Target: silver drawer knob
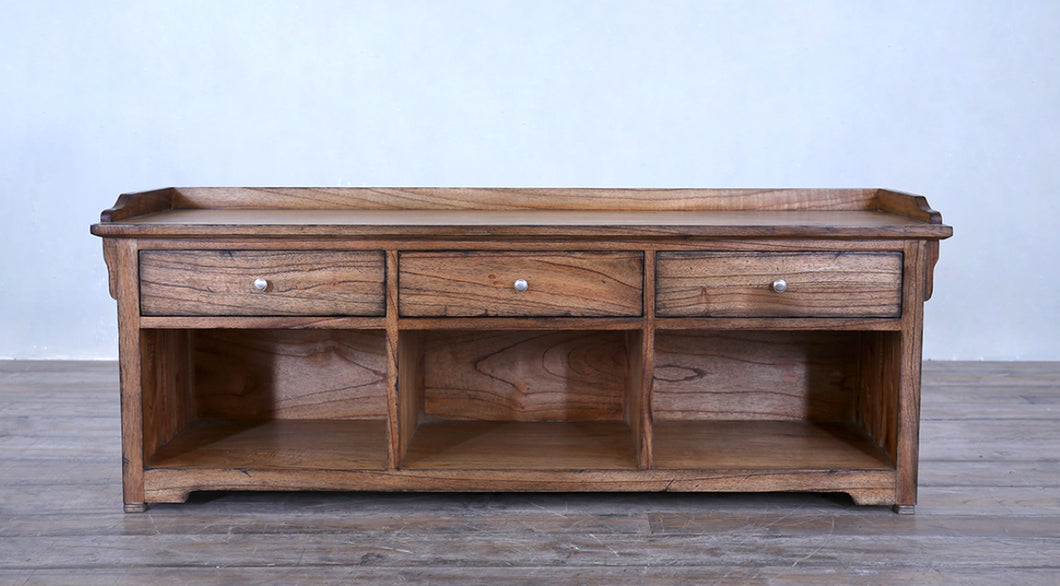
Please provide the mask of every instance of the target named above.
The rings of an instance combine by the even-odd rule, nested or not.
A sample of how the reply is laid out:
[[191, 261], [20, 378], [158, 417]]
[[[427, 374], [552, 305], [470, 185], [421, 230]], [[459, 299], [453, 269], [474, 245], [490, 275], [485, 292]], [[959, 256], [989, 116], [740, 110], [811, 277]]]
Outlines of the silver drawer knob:
[[773, 280], [771, 287], [773, 291], [778, 293], [782, 293], [786, 291], [788, 286], [785, 280], [781, 279]]
[[514, 289], [518, 292], [523, 292], [527, 291], [528, 287], [528, 282], [523, 279], [517, 279], [514, 284]]
[[253, 283], [254, 289], [259, 292], [264, 292], [268, 288], [269, 284], [267, 280], [263, 278], [257, 278]]

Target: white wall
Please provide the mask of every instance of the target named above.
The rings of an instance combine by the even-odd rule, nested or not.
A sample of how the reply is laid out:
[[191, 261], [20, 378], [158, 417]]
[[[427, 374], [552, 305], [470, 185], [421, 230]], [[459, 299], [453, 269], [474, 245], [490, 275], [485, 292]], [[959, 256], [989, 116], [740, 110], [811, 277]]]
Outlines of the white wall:
[[0, 319], [0, 358], [115, 358], [115, 305], [108, 295], [99, 244], [87, 228], [120, 192], [165, 186], [254, 185], [888, 187], [926, 195], [957, 233], [943, 244], [934, 297], [926, 307], [925, 357], [939, 359], [1060, 359], [1056, 256], [1060, 248], [1060, 1], [874, 1], [405, 2], [121, 1], [0, 1]]

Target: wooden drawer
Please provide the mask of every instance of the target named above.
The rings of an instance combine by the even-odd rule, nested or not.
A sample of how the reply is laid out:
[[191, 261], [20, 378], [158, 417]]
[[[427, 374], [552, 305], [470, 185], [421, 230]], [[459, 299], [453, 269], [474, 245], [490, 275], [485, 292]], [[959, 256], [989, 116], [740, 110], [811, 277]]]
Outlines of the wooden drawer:
[[[408, 317], [449, 316], [642, 316], [643, 276], [643, 254], [639, 252], [476, 252], [407, 252], [401, 254], [399, 262], [399, 314]], [[515, 283], [520, 280], [525, 281], [526, 290], [518, 291]]]
[[[385, 314], [384, 254], [380, 251], [211, 251], [207, 250], [161, 251], [140, 252], [140, 294], [142, 315], [158, 316], [277, 316], [281, 315], [380, 316]], [[256, 279], [265, 279], [263, 292], [255, 288]]]
[[902, 256], [900, 252], [801, 252], [797, 253], [749, 252], [659, 252], [657, 259], [656, 315], [666, 317], [710, 316], [715, 317], [898, 317], [901, 312]]

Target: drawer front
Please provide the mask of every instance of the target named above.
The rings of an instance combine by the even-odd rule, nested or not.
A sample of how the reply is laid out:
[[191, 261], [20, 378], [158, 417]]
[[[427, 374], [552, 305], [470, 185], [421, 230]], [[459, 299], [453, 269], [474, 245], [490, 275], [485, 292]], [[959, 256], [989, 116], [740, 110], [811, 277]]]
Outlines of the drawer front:
[[153, 316], [381, 316], [385, 313], [384, 253], [375, 251], [205, 251], [141, 251], [140, 256], [140, 280], [141, 314]]
[[736, 252], [659, 252], [657, 259], [656, 315], [667, 317], [898, 317], [901, 312], [902, 253], [897, 252], [772, 253]]
[[526, 317], [591, 316], [642, 316], [643, 278], [643, 254], [639, 252], [476, 252], [406, 252], [399, 256], [399, 314], [408, 317], [478, 316]]

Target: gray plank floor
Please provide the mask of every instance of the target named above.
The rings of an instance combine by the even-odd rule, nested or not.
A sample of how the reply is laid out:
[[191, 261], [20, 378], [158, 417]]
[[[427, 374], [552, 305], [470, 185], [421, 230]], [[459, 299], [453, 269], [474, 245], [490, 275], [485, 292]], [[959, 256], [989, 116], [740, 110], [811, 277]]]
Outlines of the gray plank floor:
[[304, 583], [308, 582], [613, 583], [951, 583], [1060, 584], [1060, 363], [925, 363], [920, 503], [914, 516], [898, 516], [885, 507], [856, 507], [843, 495], [531, 494], [232, 493], [196, 495], [188, 504], [154, 506], [145, 515], [121, 513], [119, 423], [116, 364], [104, 362], [7, 362], [0, 362], [0, 583]]

